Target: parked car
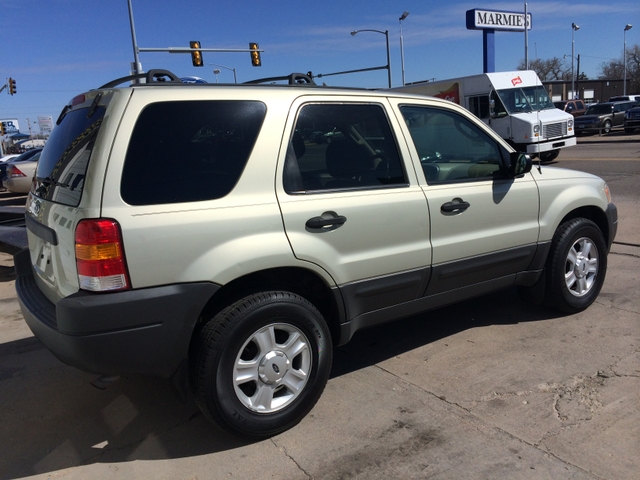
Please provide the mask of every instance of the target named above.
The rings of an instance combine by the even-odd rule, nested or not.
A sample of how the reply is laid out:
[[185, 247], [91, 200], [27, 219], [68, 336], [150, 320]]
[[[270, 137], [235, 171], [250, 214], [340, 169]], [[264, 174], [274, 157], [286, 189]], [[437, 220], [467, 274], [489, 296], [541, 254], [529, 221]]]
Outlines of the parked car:
[[624, 129], [626, 133], [632, 133], [638, 128], [640, 128], [640, 105], [637, 105], [630, 109], [625, 112], [624, 123]]
[[583, 100], [568, 100], [566, 101], [562, 101], [554, 102], [554, 106], [559, 109], [571, 114], [575, 117], [577, 117], [585, 114], [587, 108]]
[[26, 160], [42, 150], [42, 148], [37, 148], [28, 150], [20, 154], [10, 154], [0, 158], [0, 187], [5, 187], [4, 182], [6, 175], [6, 171], [8, 163], [10, 160], [17, 161]]
[[619, 96], [614, 96], [610, 98], [609, 98], [608, 102], [632, 101], [639, 102], [640, 102], [640, 95], [621, 95]]
[[584, 115], [576, 118], [575, 123], [575, 128], [576, 134], [591, 133], [597, 133], [608, 134], [613, 128], [620, 127], [624, 125], [625, 112], [637, 104], [633, 101], [624, 101], [620, 102], [608, 102], [596, 104], [589, 107]]
[[[17, 296], [26, 322], [40, 341], [64, 362], [99, 375], [148, 374], [171, 379], [181, 392], [188, 384], [203, 415], [234, 434], [258, 438], [279, 434], [297, 424], [316, 404], [329, 377], [334, 347], [347, 343], [358, 330], [516, 285], [527, 299], [564, 312], [581, 312], [595, 301], [605, 280], [608, 253], [617, 231], [617, 212], [604, 179], [579, 171], [549, 167], [532, 169], [531, 157], [515, 150], [476, 116], [452, 101], [384, 90], [345, 89], [317, 86], [305, 74], [288, 75], [290, 85], [186, 85], [171, 71], [154, 71], [119, 79], [75, 97], [64, 108], [38, 163], [35, 187], [26, 199], [25, 215], [29, 248], [15, 255]], [[304, 141], [301, 131], [341, 132], [329, 144]], [[172, 135], [166, 135], [167, 118], [172, 120]]]
[[28, 193], [31, 188], [32, 182], [41, 152], [40, 150], [25, 160], [24, 159], [20, 160], [19, 157], [9, 161], [6, 166], [6, 172], [3, 184], [8, 191], [15, 193]]

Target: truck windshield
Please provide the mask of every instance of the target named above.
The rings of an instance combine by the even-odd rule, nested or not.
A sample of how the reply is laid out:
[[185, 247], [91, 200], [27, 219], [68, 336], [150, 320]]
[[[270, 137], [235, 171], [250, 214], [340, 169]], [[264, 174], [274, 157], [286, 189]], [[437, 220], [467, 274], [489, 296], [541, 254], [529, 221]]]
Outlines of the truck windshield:
[[498, 93], [508, 113], [510, 114], [522, 112], [531, 112], [555, 108], [548, 95], [547, 91], [542, 85], [528, 87], [498, 90]]

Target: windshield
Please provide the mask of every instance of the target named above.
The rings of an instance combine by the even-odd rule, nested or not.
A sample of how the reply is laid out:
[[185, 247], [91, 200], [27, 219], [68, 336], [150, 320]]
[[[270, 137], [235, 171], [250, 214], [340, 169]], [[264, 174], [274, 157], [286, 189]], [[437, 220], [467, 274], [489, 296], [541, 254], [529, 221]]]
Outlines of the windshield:
[[508, 113], [530, 112], [556, 108], [551, 101], [546, 90], [542, 85], [537, 86], [498, 90], [498, 93]]

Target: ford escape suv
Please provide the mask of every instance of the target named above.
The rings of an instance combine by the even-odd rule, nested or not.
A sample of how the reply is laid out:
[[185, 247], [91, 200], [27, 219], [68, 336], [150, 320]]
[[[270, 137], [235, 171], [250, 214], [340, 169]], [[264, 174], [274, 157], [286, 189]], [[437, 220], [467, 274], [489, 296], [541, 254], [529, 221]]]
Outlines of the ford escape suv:
[[266, 438], [292, 427], [310, 411], [323, 391], [329, 375], [334, 347], [347, 343], [357, 330], [511, 286], [518, 286], [528, 298], [569, 313], [586, 309], [600, 293], [607, 267], [607, 255], [617, 229], [617, 213], [604, 180], [582, 172], [556, 168], [532, 169], [530, 157], [517, 153], [488, 127], [461, 107], [444, 100], [395, 92], [318, 87], [306, 75], [290, 75], [288, 84], [199, 85], [183, 83], [169, 71], [150, 71], [146, 75], [123, 78], [75, 97], [63, 109], [42, 155], [25, 208], [29, 247], [15, 255], [17, 293], [23, 314], [34, 334], [63, 362], [100, 375], [147, 374], [170, 379], [191, 391], [205, 416], [237, 435]]

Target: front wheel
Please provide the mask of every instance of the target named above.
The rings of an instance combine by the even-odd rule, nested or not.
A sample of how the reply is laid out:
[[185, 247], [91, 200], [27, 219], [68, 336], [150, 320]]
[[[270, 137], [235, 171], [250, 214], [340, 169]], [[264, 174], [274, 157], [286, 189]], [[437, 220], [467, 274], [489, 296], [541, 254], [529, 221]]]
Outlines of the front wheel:
[[607, 266], [607, 248], [603, 234], [596, 224], [590, 220], [583, 218], [577, 218], [566, 222], [558, 227], [552, 241], [551, 249], [547, 263], [545, 304], [568, 313], [575, 313], [583, 310], [590, 306], [596, 299], [602, 287], [605, 277]]
[[320, 312], [308, 300], [289, 292], [265, 292], [248, 296], [225, 309], [207, 323], [194, 340], [190, 360], [191, 384], [197, 404], [206, 417], [233, 434], [256, 438], [270, 437], [289, 429], [302, 420], [319, 399], [328, 379], [332, 360], [332, 344], [329, 330]]
[[554, 160], [559, 156], [560, 150], [558, 149], [540, 153], [539, 156], [541, 162], [550, 162]]
[[604, 123], [602, 130], [604, 132], [602, 133], [609, 134], [612, 128], [612, 123], [610, 120], [606, 120]]

